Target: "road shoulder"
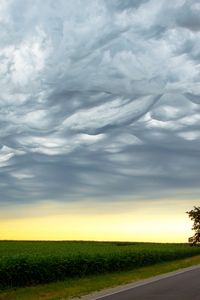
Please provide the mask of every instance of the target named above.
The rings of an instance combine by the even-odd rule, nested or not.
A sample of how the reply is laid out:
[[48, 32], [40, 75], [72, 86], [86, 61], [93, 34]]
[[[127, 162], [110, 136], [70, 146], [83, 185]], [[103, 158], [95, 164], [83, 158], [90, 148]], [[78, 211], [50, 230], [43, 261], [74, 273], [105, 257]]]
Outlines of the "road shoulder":
[[185, 268], [179, 269], [175, 271], [170, 272], [152, 277], [142, 280], [141, 280], [131, 283], [126, 284], [111, 288], [105, 289], [101, 291], [92, 293], [88, 295], [82, 297], [76, 298], [71, 298], [74, 300], [99, 300], [104, 297], [107, 296], [113, 295], [117, 293], [125, 291], [141, 286], [145, 285], [164, 279], [171, 277], [187, 272], [200, 268], [200, 264], [197, 265]]

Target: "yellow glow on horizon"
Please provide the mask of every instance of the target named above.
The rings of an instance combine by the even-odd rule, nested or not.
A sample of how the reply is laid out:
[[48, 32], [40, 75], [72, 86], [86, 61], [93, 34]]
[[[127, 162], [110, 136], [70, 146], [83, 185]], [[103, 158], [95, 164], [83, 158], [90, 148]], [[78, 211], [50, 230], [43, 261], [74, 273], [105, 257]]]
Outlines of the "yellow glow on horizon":
[[[127, 202], [110, 204], [103, 203], [98, 203], [91, 205], [91, 203], [59, 204], [52, 202], [22, 207], [20, 214], [17, 215], [14, 208], [6, 218], [4, 210], [4, 217], [0, 221], [0, 239], [37, 240], [102, 240], [107, 241], [111, 240], [126, 241], [167, 242], [186, 242], [191, 233], [191, 223], [185, 212], [188, 208], [188, 202], [160, 202], [151, 201], [153, 202], [135, 204]], [[189, 205], [189, 208], [193, 206]]]

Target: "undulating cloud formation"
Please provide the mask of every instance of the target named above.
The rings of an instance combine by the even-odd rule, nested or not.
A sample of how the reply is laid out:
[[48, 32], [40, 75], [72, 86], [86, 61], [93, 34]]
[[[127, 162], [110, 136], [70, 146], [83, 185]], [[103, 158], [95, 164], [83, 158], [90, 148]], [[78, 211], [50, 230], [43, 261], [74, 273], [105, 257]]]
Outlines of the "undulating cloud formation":
[[193, 199], [198, 198], [200, 191], [200, 19], [200, 4], [198, 0], [179, 0], [175, 1], [161, 0], [75, 0], [71, 1], [61, 0], [54, 1], [48, 0], [0, 0], [0, 194], [1, 203], [34, 202], [48, 200], [73, 201], [83, 199], [92, 199], [104, 201], [113, 201], [122, 198], [136, 200], [141, 199], [180, 198]]

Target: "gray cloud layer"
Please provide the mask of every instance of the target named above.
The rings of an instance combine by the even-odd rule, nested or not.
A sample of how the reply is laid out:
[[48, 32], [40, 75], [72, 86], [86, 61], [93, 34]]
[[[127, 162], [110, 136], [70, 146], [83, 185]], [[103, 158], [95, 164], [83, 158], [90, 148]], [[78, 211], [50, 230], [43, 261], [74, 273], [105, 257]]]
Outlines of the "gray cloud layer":
[[1, 86], [0, 103], [0, 199], [4, 202], [22, 202], [55, 199], [69, 201], [75, 199], [93, 198], [108, 199], [120, 197], [144, 198], [175, 197], [198, 197], [200, 190], [200, 74], [200, 1], [136, 0], [90, 0], [56, 1], [2, 0], [0, 4], [0, 80]]

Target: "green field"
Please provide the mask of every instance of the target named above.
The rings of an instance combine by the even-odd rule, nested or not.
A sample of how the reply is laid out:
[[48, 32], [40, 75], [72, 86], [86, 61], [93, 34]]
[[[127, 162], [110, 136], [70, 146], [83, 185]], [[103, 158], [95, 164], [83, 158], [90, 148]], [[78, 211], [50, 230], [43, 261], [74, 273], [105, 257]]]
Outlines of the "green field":
[[1, 290], [13, 287], [26, 286], [63, 280], [67, 278], [84, 277], [88, 275], [131, 270], [141, 267], [188, 257], [200, 254], [200, 247], [192, 247], [182, 244], [163, 244], [145, 243], [95, 242], [33, 242], [1, 241], [0, 244], [0, 286]]

